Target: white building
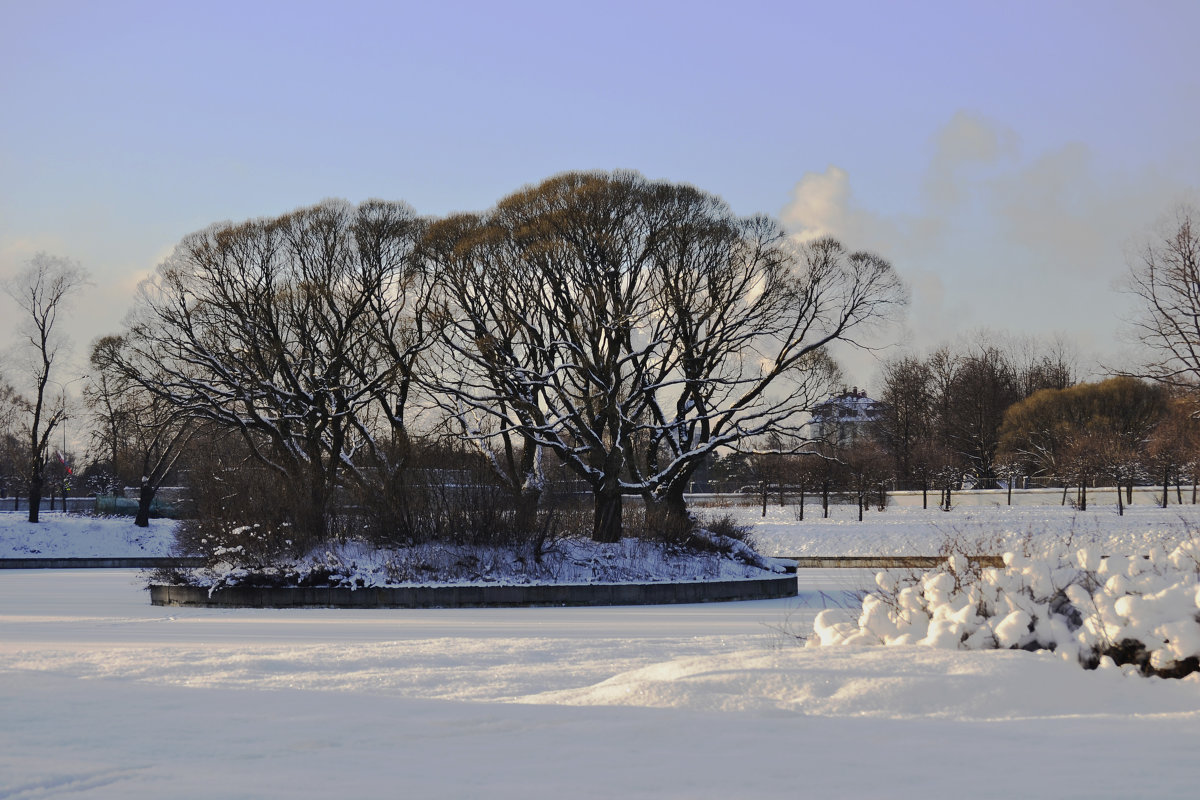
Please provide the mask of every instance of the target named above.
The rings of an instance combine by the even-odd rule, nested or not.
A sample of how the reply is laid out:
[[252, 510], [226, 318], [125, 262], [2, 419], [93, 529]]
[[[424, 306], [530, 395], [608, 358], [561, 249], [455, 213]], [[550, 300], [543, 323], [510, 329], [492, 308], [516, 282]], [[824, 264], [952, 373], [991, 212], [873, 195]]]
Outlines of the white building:
[[813, 410], [810, 426], [810, 434], [813, 438], [820, 439], [839, 446], [848, 446], [859, 440], [871, 436], [870, 425], [879, 419], [882, 409], [882, 404], [868, 397], [865, 392], [854, 387], [840, 393], [816, 406]]

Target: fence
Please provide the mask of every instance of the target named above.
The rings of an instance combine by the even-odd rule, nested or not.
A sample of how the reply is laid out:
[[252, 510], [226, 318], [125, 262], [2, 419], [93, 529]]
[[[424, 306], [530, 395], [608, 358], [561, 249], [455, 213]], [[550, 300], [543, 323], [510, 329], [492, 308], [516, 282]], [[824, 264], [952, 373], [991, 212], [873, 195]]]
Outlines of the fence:
[[[67, 496], [66, 498], [60, 497], [42, 497], [39, 506], [39, 513], [47, 511], [67, 511], [73, 513], [94, 513], [97, 505], [97, 497], [82, 497]], [[0, 509], [12, 511], [27, 511], [29, 507], [28, 498], [18, 495], [0, 498]]]
[[[1062, 487], [1050, 488], [1012, 489], [1011, 506], [1033, 506], [1072, 505], [1077, 503], [1078, 487], [1068, 487], [1065, 493]], [[952, 492], [951, 502], [954, 507], [992, 507], [1009, 505], [1009, 492], [1005, 489], [963, 489]], [[701, 507], [742, 506], [761, 506], [761, 495], [734, 492], [730, 493], [695, 493], [687, 496], [689, 503]], [[1134, 486], [1130, 502], [1123, 494], [1122, 501], [1134, 507], [1161, 506], [1164, 489], [1160, 486]], [[922, 492], [918, 490], [887, 491], [888, 507], [921, 507], [923, 502]], [[1107, 486], [1087, 488], [1087, 506], [1117, 506], [1116, 488]], [[1172, 484], [1168, 492], [1168, 505], [1191, 505], [1195, 496], [1192, 484], [1179, 486]], [[830, 492], [830, 503], [834, 505], [854, 504], [858, 501], [854, 496], [836, 492]], [[799, 501], [800, 493], [785, 488], [784, 503], [792, 506]], [[820, 505], [821, 495], [810, 490], [805, 495], [806, 506]], [[939, 489], [930, 489], [927, 494], [927, 504], [932, 508], [939, 504]], [[779, 489], [775, 486], [769, 494], [768, 503], [773, 506], [779, 505]], [[867, 499], [873, 505], [877, 498], [871, 494]]]

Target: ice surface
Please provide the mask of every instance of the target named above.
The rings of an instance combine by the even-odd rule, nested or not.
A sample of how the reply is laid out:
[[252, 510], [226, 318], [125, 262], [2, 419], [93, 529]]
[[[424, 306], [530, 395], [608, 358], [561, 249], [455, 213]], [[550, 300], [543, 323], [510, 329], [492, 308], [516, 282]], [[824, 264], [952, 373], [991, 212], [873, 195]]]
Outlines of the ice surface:
[[[817, 613], [831, 626], [854, 620], [863, 590], [876, 588], [873, 570], [804, 571], [798, 599], [663, 607], [403, 610], [242, 610], [151, 607], [139, 572], [118, 570], [0, 571], [0, 798], [312, 797], [375, 796], [525, 798], [543, 796], [661, 798], [929, 796], [933, 797], [1194, 797], [1196, 789], [1195, 742], [1200, 740], [1200, 681], [1130, 680], [1113, 667], [1088, 672], [1047, 652], [937, 650], [924, 647], [800, 648], [795, 636], [811, 634]], [[1134, 516], [1129, 535], [1149, 530]]]

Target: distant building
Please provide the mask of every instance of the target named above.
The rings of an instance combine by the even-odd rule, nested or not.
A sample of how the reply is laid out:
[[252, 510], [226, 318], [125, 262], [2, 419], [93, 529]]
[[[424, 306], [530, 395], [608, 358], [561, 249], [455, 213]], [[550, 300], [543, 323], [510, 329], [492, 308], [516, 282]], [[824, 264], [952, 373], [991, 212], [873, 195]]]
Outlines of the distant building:
[[851, 445], [857, 441], [871, 436], [870, 426], [879, 419], [882, 411], [882, 404], [868, 397], [865, 392], [853, 387], [823, 402], [814, 408], [810, 425], [810, 436], [841, 446]]

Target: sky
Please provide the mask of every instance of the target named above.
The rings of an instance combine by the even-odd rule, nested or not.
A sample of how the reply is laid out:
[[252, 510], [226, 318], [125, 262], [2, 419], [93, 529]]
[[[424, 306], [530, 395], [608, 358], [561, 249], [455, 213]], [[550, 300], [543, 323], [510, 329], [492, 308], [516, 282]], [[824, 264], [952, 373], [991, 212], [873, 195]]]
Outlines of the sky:
[[[710, 2], [508, 3], [82, 2], [0, 0], [0, 276], [12, 276], [38, 251], [77, 260], [93, 280], [63, 325], [80, 357], [95, 337], [118, 331], [138, 285], [185, 235], [215, 222], [275, 215], [328, 198], [405, 200], [426, 215], [487, 208], [511, 192], [564, 170], [628, 168], [652, 178], [689, 183], [727, 199], [736, 212], [773, 214], [800, 238], [828, 233], [889, 258], [908, 285], [912, 301], [900, 325], [875, 335], [883, 357], [959, 341], [982, 329], [1072, 341], [1084, 373], [1138, 356], [1121, 338], [1122, 322], [1137, 306], [1117, 289], [1130, 255], [1181, 202], [1195, 203], [1200, 186], [1200, 75], [1193, 52], [1200, 2]], [[0, 320], [0, 370], [12, 372], [16, 309], [8, 303]], [[868, 387], [877, 379], [877, 359], [847, 357], [847, 381]]]

